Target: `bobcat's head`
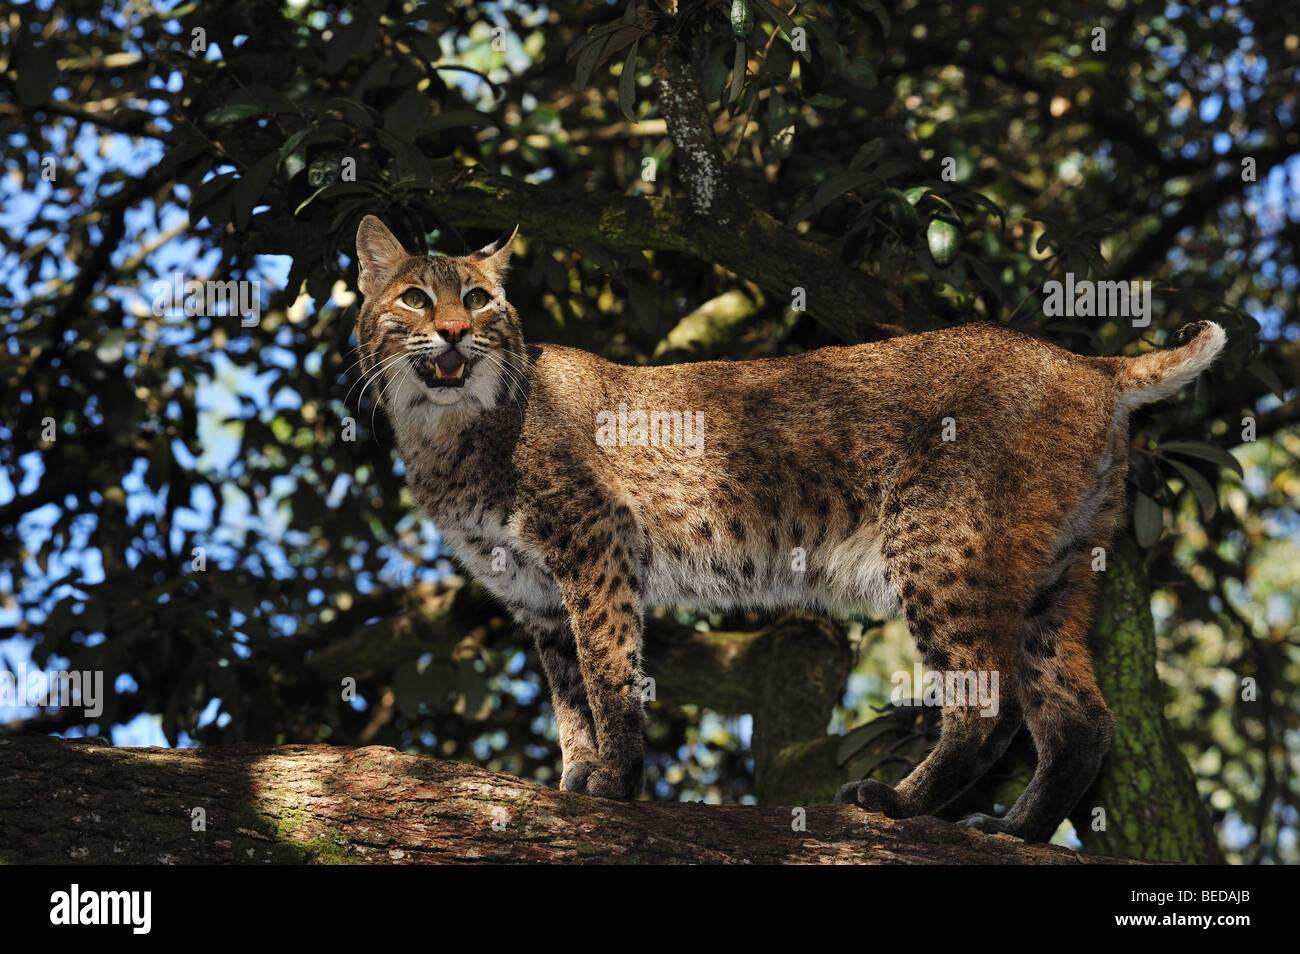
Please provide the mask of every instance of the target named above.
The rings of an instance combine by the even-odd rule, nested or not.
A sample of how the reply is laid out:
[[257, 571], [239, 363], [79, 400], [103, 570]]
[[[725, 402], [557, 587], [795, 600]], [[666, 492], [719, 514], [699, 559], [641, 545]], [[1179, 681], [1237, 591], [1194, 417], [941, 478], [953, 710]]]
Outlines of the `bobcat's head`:
[[504, 401], [524, 380], [524, 344], [516, 311], [506, 300], [503, 285], [518, 227], [507, 237], [464, 257], [435, 257], [409, 254], [378, 218], [366, 215], [357, 231], [358, 285], [364, 300], [358, 323], [359, 350], [364, 377], [392, 417], [424, 405], [490, 408]]

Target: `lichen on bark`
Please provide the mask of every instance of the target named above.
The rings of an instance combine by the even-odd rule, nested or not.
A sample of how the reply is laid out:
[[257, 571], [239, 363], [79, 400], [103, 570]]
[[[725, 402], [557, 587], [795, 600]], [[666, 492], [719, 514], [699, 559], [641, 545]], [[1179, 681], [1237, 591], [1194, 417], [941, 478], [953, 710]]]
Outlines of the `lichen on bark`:
[[[1159, 861], [1221, 864], [1223, 859], [1206, 806], [1199, 795], [1192, 770], [1176, 742], [1164, 711], [1164, 688], [1157, 675], [1155, 633], [1145, 569], [1134, 544], [1122, 535], [1110, 551], [1089, 639], [1100, 689], [1117, 720], [1114, 739], [1097, 779], [1071, 816], [1085, 850]], [[1105, 828], [1096, 828], [1097, 809], [1104, 810]]]

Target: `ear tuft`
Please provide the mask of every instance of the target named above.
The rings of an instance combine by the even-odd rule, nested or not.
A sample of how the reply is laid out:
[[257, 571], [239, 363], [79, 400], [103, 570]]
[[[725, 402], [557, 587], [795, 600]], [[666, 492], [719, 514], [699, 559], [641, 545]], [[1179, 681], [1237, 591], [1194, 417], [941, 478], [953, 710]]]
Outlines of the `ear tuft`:
[[471, 254], [469, 258], [480, 268], [489, 275], [497, 285], [503, 284], [510, 265], [510, 261], [513, 253], [513, 245], [519, 231], [518, 224], [510, 233]]
[[473, 253], [474, 258], [492, 258], [504, 252], [507, 261], [512, 253], [514, 242], [520, 230], [517, 224], [508, 235], [504, 235]]
[[370, 296], [380, 289], [385, 279], [409, 256], [400, 242], [376, 216], [366, 215], [358, 226], [356, 241], [358, 272], [358, 286], [363, 296]]

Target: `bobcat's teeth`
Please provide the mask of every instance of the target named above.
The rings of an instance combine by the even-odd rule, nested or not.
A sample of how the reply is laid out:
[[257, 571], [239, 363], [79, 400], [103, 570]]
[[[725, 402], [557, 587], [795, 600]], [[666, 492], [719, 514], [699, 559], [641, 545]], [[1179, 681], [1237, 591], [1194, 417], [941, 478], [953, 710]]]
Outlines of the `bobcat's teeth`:
[[445, 352], [434, 359], [423, 358], [417, 364], [417, 370], [427, 387], [463, 387], [467, 368], [469, 363], [461, 353], [453, 350]]

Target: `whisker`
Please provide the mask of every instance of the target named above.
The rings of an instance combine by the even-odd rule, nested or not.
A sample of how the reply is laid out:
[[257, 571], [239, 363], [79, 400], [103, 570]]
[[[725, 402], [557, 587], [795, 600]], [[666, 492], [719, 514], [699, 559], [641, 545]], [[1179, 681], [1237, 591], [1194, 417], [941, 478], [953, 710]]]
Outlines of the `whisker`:
[[[372, 408], [371, 434], [375, 434], [375, 414], [379, 405], [383, 403], [385, 394], [392, 385], [392, 382], [381, 391], [380, 397]], [[402, 376], [398, 379], [398, 383], [404, 383], [406, 376], [410, 374], [413, 367], [413, 365], [408, 361], [406, 369]], [[390, 420], [390, 425], [395, 429], [395, 422]]]
[[367, 372], [363, 373], [359, 381], [354, 383], [344, 400], [345, 407], [355, 386], [359, 383], [362, 385], [358, 400], [358, 409], [360, 406], [360, 402], [364, 397], [366, 387], [375, 380], [382, 377], [383, 372], [397, 361], [407, 356], [403, 351], [383, 359]]

